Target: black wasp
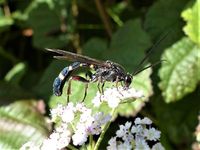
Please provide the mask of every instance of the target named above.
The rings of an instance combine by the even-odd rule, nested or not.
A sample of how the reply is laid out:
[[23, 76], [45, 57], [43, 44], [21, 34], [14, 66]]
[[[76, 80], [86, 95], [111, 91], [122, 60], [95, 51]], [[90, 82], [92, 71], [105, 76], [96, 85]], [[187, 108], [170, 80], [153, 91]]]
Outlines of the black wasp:
[[[69, 96], [71, 89], [71, 81], [74, 80], [80, 81], [84, 83], [86, 83], [85, 94], [83, 100], [84, 100], [87, 94], [87, 89], [88, 83], [93, 82], [98, 82], [98, 86], [97, 86], [100, 93], [103, 93], [103, 88], [106, 81], [111, 82], [115, 82], [117, 87], [117, 83], [121, 82], [124, 88], [128, 89], [132, 81], [133, 76], [146, 69], [152, 66], [152, 65], [146, 67], [132, 74], [127, 73], [122, 66], [114, 62], [108, 60], [106, 61], [102, 61], [92, 58], [78, 54], [73, 53], [66, 51], [55, 49], [45, 49], [47, 50], [58, 54], [61, 56], [54, 56], [54, 58], [60, 59], [64, 59], [69, 61], [73, 61], [73, 63], [62, 70], [59, 75], [54, 81], [53, 86], [53, 92], [56, 96], [60, 96], [62, 93], [63, 87], [66, 80], [67, 78], [68, 80], [68, 88], [67, 92], [68, 98], [69, 100]], [[81, 77], [83, 76], [72, 75], [72, 72], [81, 67], [86, 67], [90, 69], [92, 69], [96, 72], [93, 73], [90, 71], [86, 74], [87, 78]], [[142, 59], [142, 60], [138, 66], [139, 66], [145, 61], [147, 57], [146, 57]], [[100, 88], [100, 83], [102, 83], [101, 87]]]
[[[124, 88], [127, 90], [132, 82], [133, 76], [134, 76], [139, 73], [146, 69], [156, 65], [165, 60], [162, 60], [157, 62], [153, 64], [140, 69], [141, 65], [145, 62], [154, 48], [159, 45], [159, 44], [162, 40], [166, 38], [170, 31], [168, 31], [148, 50], [145, 57], [140, 61], [135, 70], [132, 74], [127, 73], [123, 67], [119, 64], [108, 60], [107, 61], [103, 61], [92, 58], [78, 54], [77, 54], [70, 52], [57, 49], [48, 49], [48, 48], [45, 50], [59, 54], [59, 56], [54, 56], [54, 58], [67, 60], [73, 62], [72, 64], [64, 68], [60, 73], [58, 77], [54, 80], [53, 87], [53, 93], [57, 96], [61, 96], [62, 94], [63, 87], [66, 80], [68, 79], [68, 87], [67, 91], [68, 99], [69, 101], [69, 95], [71, 92], [71, 81], [73, 80], [80, 81], [84, 83], [86, 83], [85, 92], [83, 100], [84, 100], [87, 94], [87, 91], [88, 83], [94, 82], [98, 82], [98, 86], [97, 86], [100, 93], [103, 93], [103, 88], [106, 81], [111, 82], [115, 82], [116, 84], [116, 88], [119, 82], [121, 82]], [[86, 73], [86, 78], [82, 77], [83, 76], [72, 75], [72, 72], [81, 67], [85, 67], [91, 69], [92, 69], [96, 72], [93, 73], [90, 71]], [[100, 87], [100, 83], [102, 83], [101, 88]]]

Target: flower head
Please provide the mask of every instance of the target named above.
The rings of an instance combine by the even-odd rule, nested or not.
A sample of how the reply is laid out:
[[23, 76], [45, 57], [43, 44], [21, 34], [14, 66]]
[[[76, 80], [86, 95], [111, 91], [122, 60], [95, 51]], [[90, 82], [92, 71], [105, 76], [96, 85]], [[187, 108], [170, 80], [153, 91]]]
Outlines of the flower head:
[[115, 88], [117, 87], [113, 88], [110, 88], [106, 89], [103, 95], [102, 95], [98, 92], [97, 91], [96, 97], [92, 100], [93, 104], [97, 107], [101, 105], [100, 104], [104, 101], [107, 102], [109, 107], [114, 108], [116, 108], [119, 104], [121, 102], [126, 99], [134, 98], [136, 98], [134, 99], [143, 97], [143, 93], [142, 91], [138, 91], [132, 88], [126, 89], [125, 89], [122, 87]]
[[144, 130], [144, 135], [148, 140], [153, 141], [157, 141], [160, 137], [161, 132], [152, 127], [153, 128], [147, 129]]
[[[138, 118], [136, 118], [134, 122], [136, 124], [134, 125], [133, 126], [131, 122], [126, 122], [125, 125], [120, 125], [119, 127], [120, 129], [116, 131], [116, 136], [111, 138], [109, 142], [107, 143], [109, 144], [107, 148], [107, 149], [111, 150], [120, 149], [125, 149], [130, 150], [128, 149], [143, 150], [149, 150], [151, 149], [149, 145], [148, 144], [149, 141], [158, 141], [160, 137], [160, 131], [159, 131], [154, 128], [152, 128], [148, 126], [152, 124], [152, 121], [148, 118], [145, 117], [144, 119]], [[152, 149], [156, 149], [162, 148], [159, 150], [163, 150], [162, 147], [163, 148], [161, 144], [156, 143], [152, 148]]]

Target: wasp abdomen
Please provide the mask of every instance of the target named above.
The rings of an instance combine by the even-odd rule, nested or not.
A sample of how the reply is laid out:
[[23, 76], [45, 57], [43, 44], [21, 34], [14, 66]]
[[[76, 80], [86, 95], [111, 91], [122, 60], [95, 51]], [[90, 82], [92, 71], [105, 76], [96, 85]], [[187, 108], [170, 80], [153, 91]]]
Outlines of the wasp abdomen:
[[71, 74], [73, 70], [77, 69], [79, 67], [83, 67], [88, 65], [85, 63], [75, 62], [73, 63], [67, 67], [66, 67], [59, 73], [58, 77], [54, 80], [53, 87], [53, 93], [57, 96], [61, 96], [63, 87], [66, 80]]
[[65, 67], [60, 73], [58, 77], [54, 80], [53, 87], [53, 92], [56, 96], [60, 96], [62, 93], [62, 89], [64, 84], [64, 80], [68, 77], [70, 73], [69, 72], [71, 71], [69, 67]]
[[62, 93], [60, 89], [61, 89], [62, 82], [60, 78], [58, 77], [56, 78], [55, 79], [53, 85], [53, 92], [56, 96], [60, 96]]

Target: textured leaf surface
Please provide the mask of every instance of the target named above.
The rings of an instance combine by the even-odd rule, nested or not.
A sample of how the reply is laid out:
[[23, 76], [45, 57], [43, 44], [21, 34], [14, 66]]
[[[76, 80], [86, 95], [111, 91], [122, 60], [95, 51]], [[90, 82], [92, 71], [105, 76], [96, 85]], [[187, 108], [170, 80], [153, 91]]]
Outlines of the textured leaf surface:
[[[172, 29], [172, 31], [169, 35], [173, 34], [173, 35], [171, 38], [173, 38], [173, 40], [177, 33], [180, 34], [181, 28], [182, 24], [181, 26], [179, 19], [180, 19], [180, 14], [182, 10], [188, 2], [188, 0], [175, 0], [177, 1], [171, 0], [158, 0], [151, 6], [147, 14], [146, 13], [146, 18], [144, 23], [145, 27], [150, 34], [153, 38], [160, 37], [160, 35], [169, 30], [170, 29]], [[176, 34], [174, 34], [173, 33], [176, 32]]]
[[[66, 39], [56, 35], [50, 35], [57, 31], [60, 32], [60, 21], [55, 10], [49, 8], [49, 6], [45, 3], [41, 3], [36, 7], [30, 12], [29, 23], [33, 29], [34, 31], [33, 44], [37, 47], [41, 48], [52, 47], [60, 47], [64, 45], [66, 40]], [[38, 21], [39, 20], [41, 21]]]
[[191, 92], [195, 89], [197, 85], [199, 80], [200, 61], [200, 51], [199, 47], [194, 44], [191, 40], [187, 38], [183, 38], [183, 39], [174, 44], [173, 46], [166, 50], [162, 57], [163, 60], [166, 60], [166, 62], [163, 62], [159, 74], [161, 81], [159, 84], [160, 88], [163, 92], [163, 96], [165, 97], [165, 102], [169, 102], [181, 99], [182, 97]]
[[44, 138], [48, 135], [49, 131], [48, 126], [43, 116], [40, 112], [40, 110], [38, 106], [39, 103], [33, 100], [29, 101], [22, 101], [16, 102], [10, 105], [2, 107], [0, 107], [0, 149], [19, 149], [22, 145], [28, 141], [32, 141], [37, 144], [41, 143]]
[[192, 7], [187, 9], [183, 11], [182, 15], [183, 19], [187, 22], [187, 25], [183, 28], [184, 32], [188, 35], [191, 40], [196, 43], [200, 46], [200, 0], [196, 0], [196, 1]]
[[141, 21], [138, 19], [134, 20], [130, 20], [125, 23], [121, 28], [114, 33], [111, 41], [109, 49], [104, 55], [107, 59], [112, 60], [119, 63], [124, 66], [127, 70], [132, 72], [139, 62], [144, 56], [144, 52], [151, 46], [151, 42], [149, 37], [146, 32], [142, 29], [141, 25]]

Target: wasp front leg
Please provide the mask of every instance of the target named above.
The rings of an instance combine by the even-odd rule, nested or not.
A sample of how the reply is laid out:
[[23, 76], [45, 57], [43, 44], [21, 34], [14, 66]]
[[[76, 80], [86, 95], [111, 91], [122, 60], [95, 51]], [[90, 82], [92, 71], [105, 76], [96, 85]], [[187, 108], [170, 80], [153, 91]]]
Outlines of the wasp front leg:
[[119, 93], [119, 94], [123, 96], [124, 95], [120, 92], [119, 87], [118, 85], [120, 81], [119, 82], [119, 77], [118, 75], [115, 82], [117, 84], [115, 85], [117, 90]]

